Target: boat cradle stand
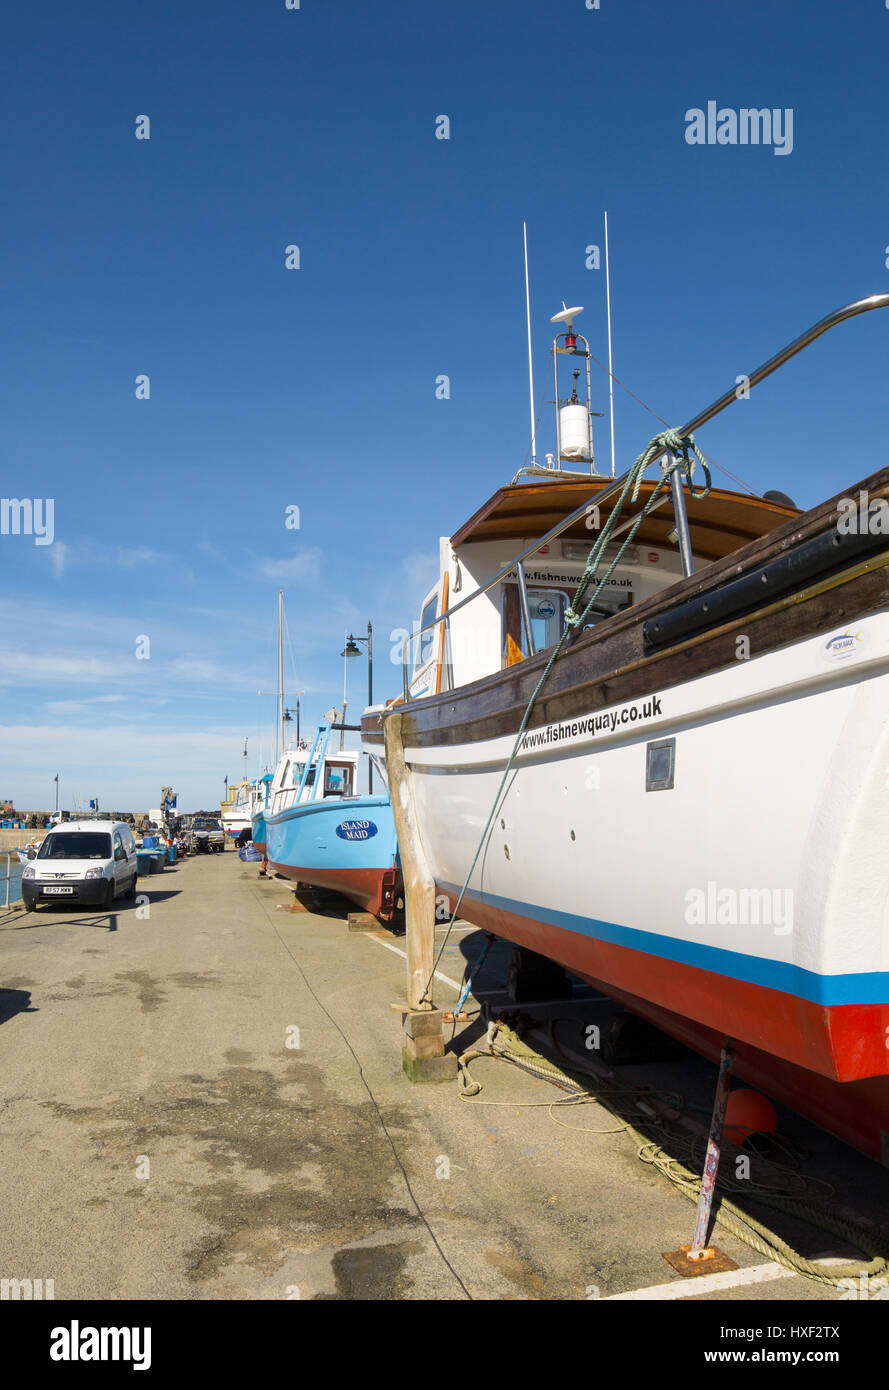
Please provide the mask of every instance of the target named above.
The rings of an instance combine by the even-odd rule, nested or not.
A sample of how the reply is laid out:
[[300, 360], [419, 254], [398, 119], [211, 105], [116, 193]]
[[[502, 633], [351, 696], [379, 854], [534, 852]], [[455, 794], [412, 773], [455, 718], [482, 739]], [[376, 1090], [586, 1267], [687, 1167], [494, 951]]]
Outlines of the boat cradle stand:
[[401, 713], [388, 715], [384, 724], [385, 747], [391, 799], [405, 890], [407, 974], [407, 1004], [395, 1006], [403, 1015], [402, 1052], [403, 1070], [411, 1081], [453, 1081], [458, 1073], [456, 1053], [445, 1053], [444, 1016], [431, 999], [434, 972], [435, 886], [417, 828], [410, 774], [405, 762]]
[[719, 1072], [713, 1107], [703, 1174], [697, 1207], [694, 1233], [691, 1245], [681, 1246], [676, 1251], [664, 1252], [663, 1257], [677, 1272], [686, 1277], [737, 1269], [737, 1263], [716, 1247], [706, 1245], [718, 1171], [730, 1081], [735, 1059], [735, 1041], [727, 1038], [722, 1047]]

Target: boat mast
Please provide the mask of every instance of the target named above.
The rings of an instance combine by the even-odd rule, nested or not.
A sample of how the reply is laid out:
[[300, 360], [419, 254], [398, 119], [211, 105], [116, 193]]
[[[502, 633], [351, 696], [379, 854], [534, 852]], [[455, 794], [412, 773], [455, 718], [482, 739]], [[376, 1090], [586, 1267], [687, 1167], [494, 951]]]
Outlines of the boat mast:
[[527, 235], [527, 223], [523, 222], [525, 276], [527, 333], [528, 347], [529, 382], [531, 434], [531, 467], [537, 466], [536, 452], [536, 425], [534, 409], [534, 393], [531, 324], [529, 281]]
[[283, 591], [278, 592], [278, 646], [279, 706], [280, 752], [283, 757], [285, 748], [284, 731], [284, 688], [283, 665]]
[[340, 751], [344, 746], [344, 741], [347, 701], [347, 680], [349, 633], [346, 631], [345, 635], [343, 658], [344, 656], [344, 673], [343, 702], [340, 735]]

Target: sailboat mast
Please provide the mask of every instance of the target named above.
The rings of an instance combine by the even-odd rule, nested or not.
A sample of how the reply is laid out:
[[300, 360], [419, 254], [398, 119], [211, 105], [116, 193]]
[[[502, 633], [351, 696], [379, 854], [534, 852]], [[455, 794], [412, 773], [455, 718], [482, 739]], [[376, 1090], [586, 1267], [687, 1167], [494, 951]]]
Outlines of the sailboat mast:
[[284, 688], [283, 665], [283, 591], [279, 591], [278, 598], [278, 662], [279, 684], [279, 711], [280, 749], [282, 757], [285, 749], [284, 720]]
[[535, 468], [537, 464], [536, 449], [536, 431], [532, 350], [530, 299], [528, 262], [527, 224], [523, 221], [526, 310], [528, 350], [529, 382], [531, 435], [531, 466]]

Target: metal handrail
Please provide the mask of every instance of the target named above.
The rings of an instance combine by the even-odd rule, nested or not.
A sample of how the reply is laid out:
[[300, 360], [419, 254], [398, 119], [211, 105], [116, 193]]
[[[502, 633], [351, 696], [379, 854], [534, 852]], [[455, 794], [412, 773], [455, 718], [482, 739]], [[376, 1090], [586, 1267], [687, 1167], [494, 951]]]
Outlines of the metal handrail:
[[[407, 666], [408, 649], [423, 633], [449, 620], [453, 614], [502, 580], [504, 573], [517, 566], [572, 525], [593, 505], [597, 506], [619, 491], [628, 476], [629, 469], [613, 481], [604, 491], [595, 494], [573, 511], [570, 515], [500, 568], [494, 576], [459, 602], [404, 639], [402, 648], [403, 686], [405, 700], [410, 699]], [[751, 389], [832, 328], [851, 318], [878, 308], [889, 307], [889, 293], [879, 293], [849, 303], [824, 317], [770, 358], [746, 378], [747, 389]], [[739, 398], [737, 383], [684, 425], [679, 432], [685, 435], [694, 433]], [[651, 457], [650, 463], [656, 462], [670, 451], [666, 447]], [[676, 491], [674, 487], [674, 507], [676, 502]]]
[[463, 607], [502, 580], [504, 573], [517, 566], [567, 529], [594, 505], [598, 505], [620, 491], [629, 473], [628, 471], [616, 478], [604, 492], [595, 493], [543, 536], [529, 545], [517, 556], [504, 564], [488, 581], [437, 617], [405, 638], [402, 649], [402, 659], [406, 698], [408, 698], [407, 673], [407, 652], [410, 645], [424, 632], [448, 620]]

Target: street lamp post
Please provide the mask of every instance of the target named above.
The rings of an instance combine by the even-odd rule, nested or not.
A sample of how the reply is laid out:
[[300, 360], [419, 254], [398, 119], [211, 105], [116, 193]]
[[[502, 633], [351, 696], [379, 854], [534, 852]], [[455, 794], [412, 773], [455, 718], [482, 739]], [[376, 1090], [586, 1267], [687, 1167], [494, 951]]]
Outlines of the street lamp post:
[[[347, 635], [345, 648], [341, 654], [346, 660], [353, 659], [360, 655], [360, 649], [357, 643], [365, 643], [367, 647], [368, 665], [368, 706], [373, 705], [372, 660], [372, 624], [368, 620], [366, 637], [356, 637], [351, 633]], [[373, 766], [369, 758], [369, 768], [368, 791], [372, 794], [373, 786]], [[345, 691], [345, 667], [344, 669], [344, 686], [343, 723], [345, 723], [345, 708], [346, 704]]]
[[[300, 745], [301, 695], [307, 692], [303, 691], [297, 692], [295, 708], [296, 722], [296, 748], [299, 749]], [[288, 707], [285, 709], [283, 718], [285, 722], [293, 722], [293, 715]]]

